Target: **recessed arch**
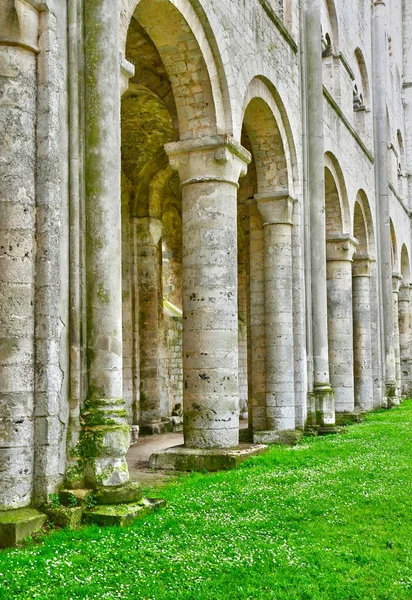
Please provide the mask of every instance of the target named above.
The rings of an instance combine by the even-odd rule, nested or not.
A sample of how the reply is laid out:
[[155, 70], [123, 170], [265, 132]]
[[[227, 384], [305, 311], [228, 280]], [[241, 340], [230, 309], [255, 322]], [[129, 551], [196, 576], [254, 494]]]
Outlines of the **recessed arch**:
[[363, 103], [367, 108], [370, 104], [370, 100], [369, 79], [365, 59], [362, 51], [358, 46], [354, 52], [359, 73], [360, 78], [361, 90]]
[[[344, 175], [338, 161], [333, 153], [327, 152], [325, 155], [325, 177], [328, 171], [333, 180], [335, 186], [339, 204], [341, 223], [341, 229], [340, 233], [345, 233], [352, 234], [352, 223]], [[326, 189], [326, 180], [325, 182], [325, 191]]]
[[398, 256], [397, 241], [394, 227], [392, 219], [390, 219], [390, 226], [391, 248], [391, 254], [392, 268], [393, 272], [397, 272], [399, 270], [398, 267]]
[[322, 32], [325, 39], [328, 34], [330, 39], [332, 52], [335, 54], [339, 54], [339, 30], [337, 14], [335, 5], [333, 0], [322, 0], [321, 5], [321, 16]]
[[407, 284], [411, 283], [411, 278], [410, 265], [409, 254], [405, 243], [402, 245], [401, 254], [401, 270], [402, 280], [403, 284]]
[[355, 202], [354, 213], [353, 236], [357, 238], [360, 244], [358, 248], [357, 252], [362, 253], [364, 252], [368, 254], [371, 259], [375, 258], [375, 242], [373, 221], [372, 214], [367, 196], [364, 190], [362, 189], [358, 191]]
[[[280, 142], [283, 150], [287, 177], [287, 185], [290, 196], [295, 197], [299, 179], [298, 172], [297, 155], [292, 132], [286, 110], [278, 92], [273, 84], [263, 77], [259, 76], [254, 78], [250, 83], [244, 98], [240, 122], [245, 124], [248, 119], [247, 109], [251, 115], [251, 107], [261, 108], [261, 115], [271, 123], [272, 133], [280, 135]], [[248, 124], [251, 130], [256, 129], [252, 122]], [[240, 136], [240, 132], [236, 134]], [[263, 121], [259, 124], [262, 125]]]
[[[201, 20], [189, 0], [123, 0], [120, 15], [120, 51], [126, 55], [126, 41], [132, 19], [137, 20], [155, 45], [169, 75], [175, 98], [179, 122], [180, 139], [185, 139], [223, 133], [232, 133], [233, 127], [231, 117], [232, 113], [227, 82], [223, 66], [211, 28], [204, 14]], [[207, 35], [203, 23], [207, 25]]]

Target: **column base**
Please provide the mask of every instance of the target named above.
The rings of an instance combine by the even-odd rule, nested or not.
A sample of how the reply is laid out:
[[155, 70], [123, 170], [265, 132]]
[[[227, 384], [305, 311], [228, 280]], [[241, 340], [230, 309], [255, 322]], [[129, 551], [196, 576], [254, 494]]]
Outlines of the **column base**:
[[400, 399], [397, 393], [397, 382], [391, 380], [385, 382], [385, 396], [384, 403], [386, 400], [386, 407], [389, 409], [395, 406], [400, 406]]
[[351, 423], [359, 423], [363, 422], [364, 418], [365, 412], [358, 412], [336, 412], [335, 417], [335, 421], [337, 426], [344, 425]]
[[22, 508], [4, 511], [0, 511], [0, 548], [4, 548], [16, 546], [19, 542], [41, 529], [47, 519], [46, 515], [32, 508]]
[[151, 512], [167, 506], [166, 500], [161, 499], [143, 498], [139, 502], [110, 505], [102, 505], [86, 510], [83, 514], [83, 522], [87, 524], [96, 524], [102, 526], [127, 526]]
[[287, 445], [294, 446], [301, 440], [303, 436], [303, 432], [298, 430], [271, 430], [267, 431], [255, 431], [253, 435], [253, 440], [254, 444], [268, 444]]
[[240, 444], [236, 449], [206, 449], [188, 448], [182, 445], [169, 448], [152, 454], [149, 460], [149, 466], [154, 469], [185, 471], [213, 471], [228, 470], [236, 467], [249, 458], [263, 453], [267, 451], [269, 447], [262, 445]]
[[316, 418], [316, 424], [323, 428], [333, 428], [335, 425], [335, 406], [333, 390], [329, 384], [318, 384], [311, 393], [314, 399], [315, 412]]

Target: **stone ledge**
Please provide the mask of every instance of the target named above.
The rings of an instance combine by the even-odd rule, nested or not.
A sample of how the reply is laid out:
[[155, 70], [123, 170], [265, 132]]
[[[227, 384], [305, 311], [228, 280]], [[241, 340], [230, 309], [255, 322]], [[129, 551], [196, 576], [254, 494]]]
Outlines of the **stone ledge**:
[[95, 524], [103, 526], [126, 526], [131, 524], [135, 521], [144, 516], [152, 511], [165, 507], [168, 503], [162, 499], [143, 498], [140, 502], [136, 503], [109, 505], [103, 505], [87, 510], [83, 514], [83, 522], [87, 524]]
[[5, 548], [14, 546], [25, 538], [38, 531], [44, 524], [46, 520], [46, 515], [32, 508], [22, 508], [5, 511], [0, 511], [0, 548]]
[[267, 431], [255, 431], [253, 435], [253, 440], [255, 444], [267, 444], [290, 445], [295, 445], [301, 440], [303, 436], [303, 432], [299, 430], [271, 430]]
[[263, 445], [240, 444], [236, 449], [198, 449], [188, 448], [182, 445], [169, 448], [152, 454], [149, 460], [150, 467], [156, 469], [186, 471], [200, 471], [204, 470], [211, 471], [228, 470], [236, 467], [249, 458], [263, 453], [268, 450], [267, 446]]

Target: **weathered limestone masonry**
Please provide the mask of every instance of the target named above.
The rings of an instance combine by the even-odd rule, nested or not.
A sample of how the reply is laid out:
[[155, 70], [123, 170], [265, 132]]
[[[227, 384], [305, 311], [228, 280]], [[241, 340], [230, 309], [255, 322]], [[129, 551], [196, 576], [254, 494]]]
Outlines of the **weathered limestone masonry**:
[[293, 199], [283, 193], [269, 197], [263, 194], [255, 196], [259, 211], [262, 217], [264, 232], [265, 331], [266, 381], [266, 398], [265, 396], [267, 430], [254, 432], [254, 441], [263, 443], [281, 440], [287, 441], [287, 435], [295, 430], [295, 412], [294, 379], [291, 375], [294, 373], [293, 311], [292, 290], [292, 249]]
[[4, 7], [5, 13], [1, 23], [0, 70], [2, 88], [1, 101], [2, 178], [0, 207], [1, 249], [0, 279], [1, 283], [1, 339], [0, 444], [1, 448], [0, 463], [1, 482], [0, 491], [0, 509], [29, 506], [33, 497], [34, 453], [34, 388], [35, 244], [36, 134], [36, 89], [37, 85], [36, 60], [39, 19], [36, 9], [24, 2], [15, 7], [10, 3]]
[[237, 295], [237, 205], [236, 192], [239, 177], [245, 174], [250, 158], [249, 152], [227, 137], [215, 137], [167, 145], [167, 151], [173, 168], [179, 171], [182, 189], [183, 245], [183, 309], [184, 429], [185, 445], [189, 448], [231, 448], [239, 444], [238, 368], [238, 318]]
[[[412, 189], [412, 3], [405, 0], [300, 0], [25, 0], [0, 0], [0, 545], [10, 545], [42, 524], [49, 494], [59, 492], [64, 503], [73, 495], [80, 505], [93, 492], [101, 505], [84, 519], [101, 523], [108, 519], [105, 503], [128, 503], [134, 518], [154, 505], [140, 500], [139, 484], [130, 484], [126, 452], [140, 433], [159, 433], [183, 422], [185, 445], [152, 456], [153, 467], [172, 469], [231, 468], [269, 443], [295, 443], [304, 432], [313, 435], [338, 432], [338, 425], [377, 407], [391, 407], [412, 393], [411, 207]], [[249, 419], [239, 439], [240, 417]]]
[[371, 324], [371, 301], [370, 303], [371, 289], [370, 283], [371, 275], [371, 267], [368, 255], [355, 255], [353, 261], [352, 280], [353, 308], [353, 341], [354, 363], [354, 398], [355, 410], [361, 412], [366, 412], [373, 409], [373, 384]]
[[356, 240], [345, 234], [327, 238], [327, 269], [328, 324], [330, 376], [332, 386], [334, 391], [336, 418], [345, 419], [349, 418], [355, 411], [354, 380], [354, 361], [353, 350], [354, 346], [353, 331], [352, 274], [352, 258], [357, 246]]

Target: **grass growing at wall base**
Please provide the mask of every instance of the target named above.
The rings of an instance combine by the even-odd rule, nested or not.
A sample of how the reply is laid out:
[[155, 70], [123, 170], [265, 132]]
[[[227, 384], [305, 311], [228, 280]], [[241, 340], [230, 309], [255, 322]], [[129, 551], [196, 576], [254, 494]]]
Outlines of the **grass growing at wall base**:
[[400, 407], [368, 416], [363, 424], [351, 426], [347, 434], [323, 438], [306, 438], [295, 448], [275, 447], [266, 455], [252, 459], [234, 471], [208, 475], [192, 474], [156, 493], [168, 499], [170, 507], [128, 528], [102, 529], [91, 527], [74, 532], [64, 530], [52, 534], [37, 545], [0, 553], [0, 599], [112, 599], [263, 600], [304, 599], [325, 600], [412, 599], [412, 401], [406, 401]]

